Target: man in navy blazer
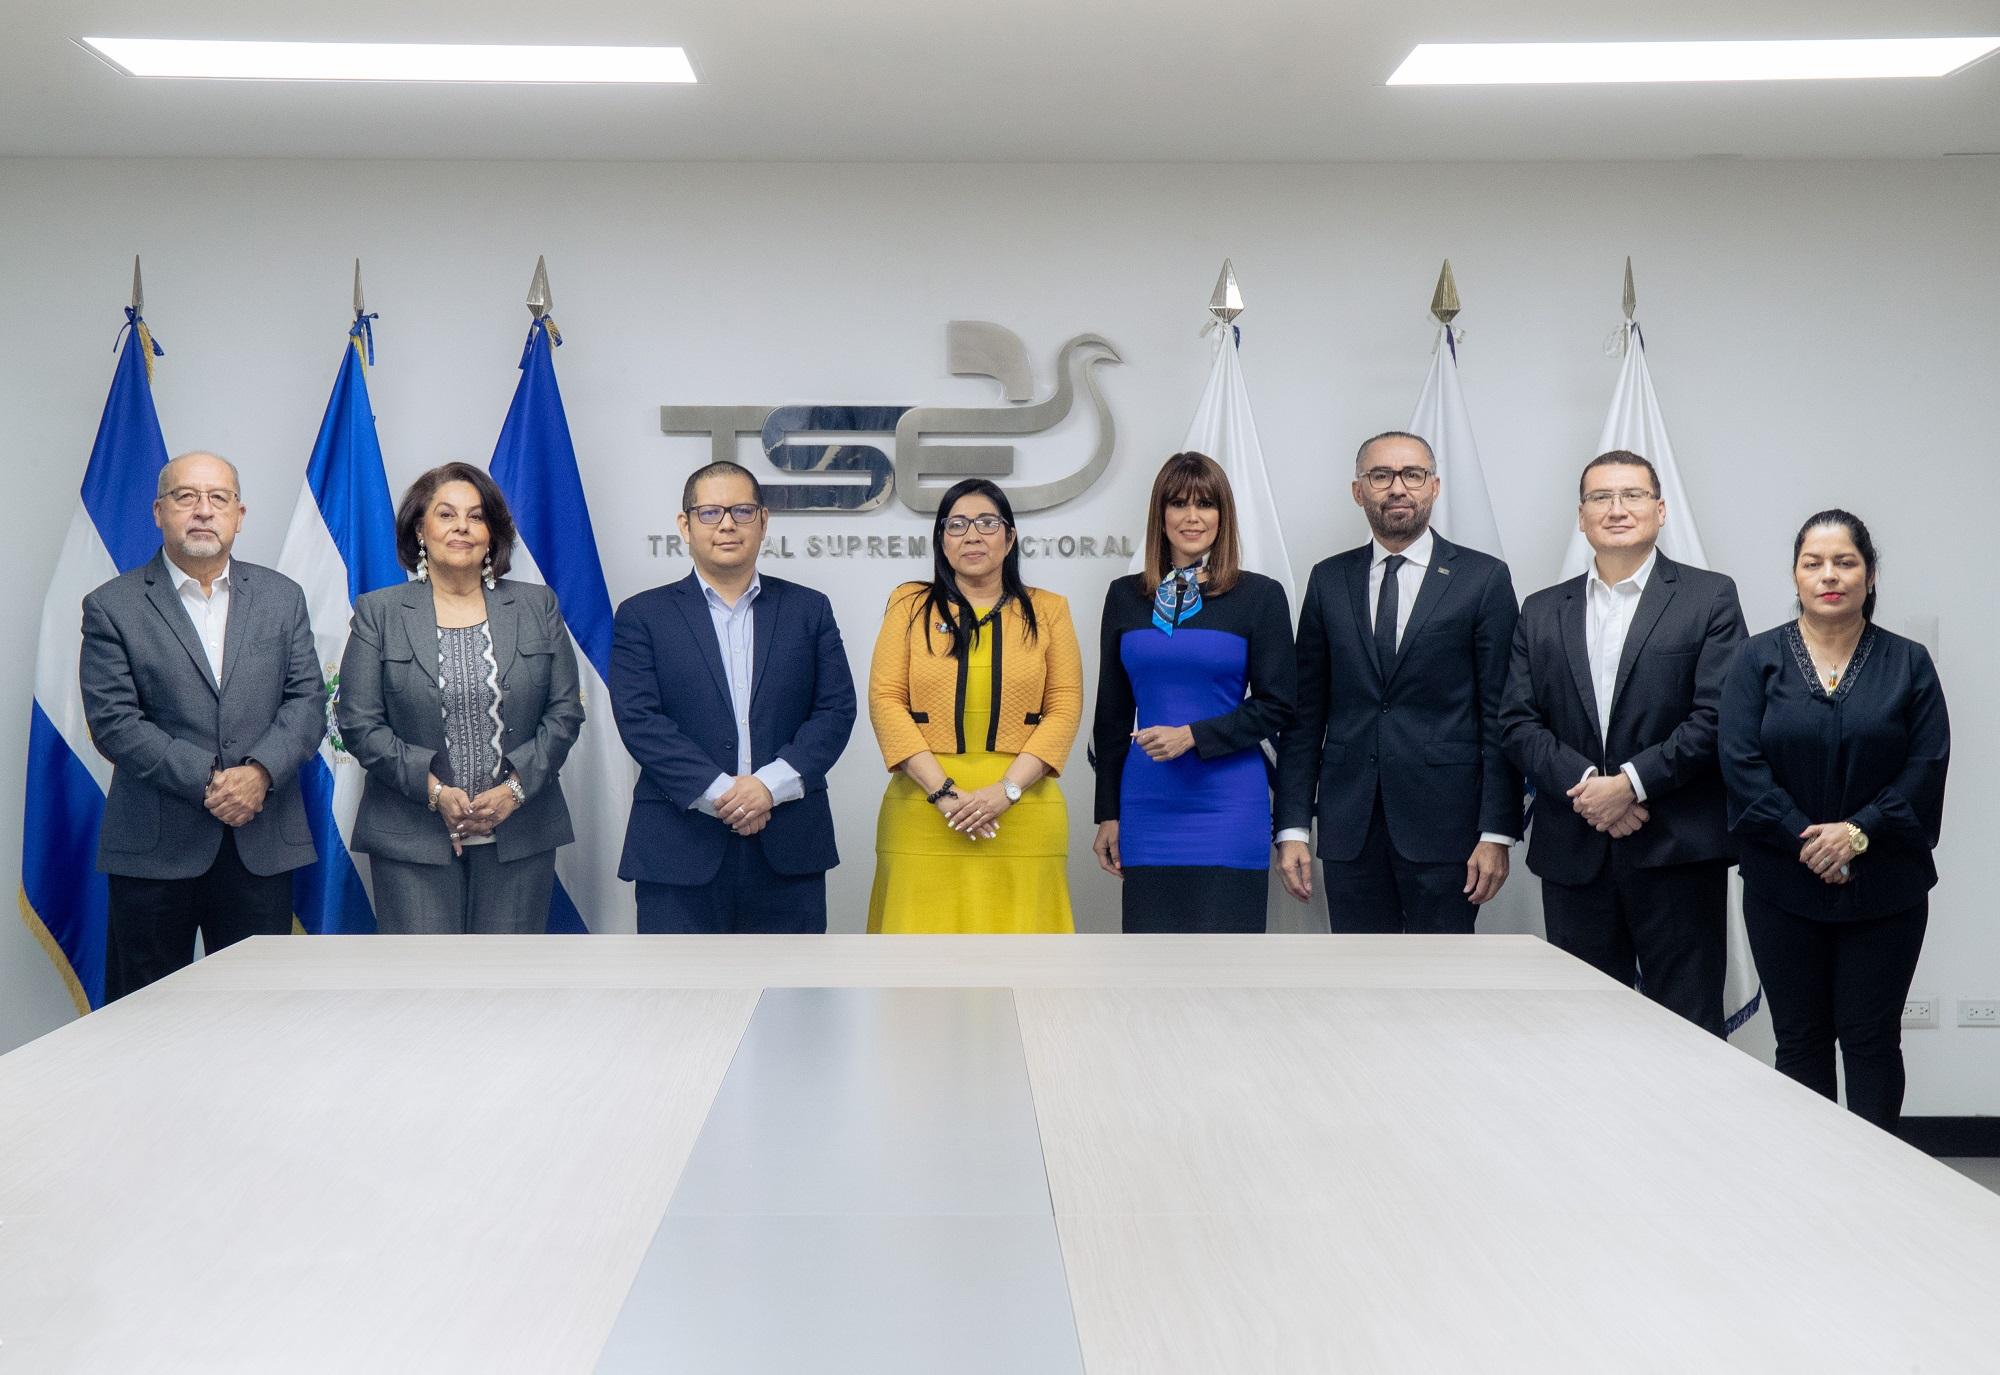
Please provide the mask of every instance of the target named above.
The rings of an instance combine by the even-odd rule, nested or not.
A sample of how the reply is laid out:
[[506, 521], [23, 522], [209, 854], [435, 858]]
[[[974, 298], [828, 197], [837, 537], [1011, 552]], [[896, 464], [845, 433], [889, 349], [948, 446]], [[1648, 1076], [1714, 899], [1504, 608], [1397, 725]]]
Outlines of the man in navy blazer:
[[688, 478], [677, 523], [696, 567], [686, 579], [637, 594], [616, 612], [609, 687], [620, 736], [640, 767], [618, 876], [635, 882], [639, 931], [649, 933], [821, 932], [826, 930], [825, 872], [839, 863], [825, 777], [849, 738], [856, 716], [856, 697], [844, 647], [828, 599], [815, 590], [760, 574], [756, 566], [768, 516], [756, 477], [738, 464], [717, 461]]
[[1579, 524], [1595, 555], [1586, 573], [1530, 595], [1517, 625], [1503, 719], [1503, 746], [1537, 788], [1528, 867], [1541, 878], [1548, 940], [1715, 1034], [1723, 1034], [1727, 873], [1736, 849], [1727, 828], [1718, 750], [1719, 709], [1725, 676], [1746, 634], [1737, 589], [1725, 575], [1677, 563], [1656, 550], [1667, 513], [1654, 467], [1643, 456], [1620, 450], [1599, 455], [1585, 467], [1579, 489]]
[[1331, 931], [1471, 933], [1478, 907], [1497, 894], [1509, 871], [1508, 849], [1521, 834], [1521, 778], [1501, 751], [1498, 717], [1518, 608], [1507, 566], [1496, 558], [1452, 544], [1428, 528], [1440, 486], [1432, 450], [1420, 436], [1391, 431], [1364, 442], [1357, 455], [1353, 495], [1374, 533], [1368, 544], [1318, 563], [1303, 598], [1298, 636], [1299, 708], [1280, 745], [1276, 817], [1280, 872], [1288, 890], [1302, 902], [1312, 895], [1310, 827], [1317, 818]]

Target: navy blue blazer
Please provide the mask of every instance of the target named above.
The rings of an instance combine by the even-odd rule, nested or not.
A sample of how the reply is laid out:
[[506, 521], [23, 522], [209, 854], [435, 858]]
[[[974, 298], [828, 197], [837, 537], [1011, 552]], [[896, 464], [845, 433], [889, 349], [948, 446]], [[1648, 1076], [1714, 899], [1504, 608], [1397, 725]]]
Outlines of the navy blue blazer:
[[1318, 816], [1318, 854], [1329, 861], [1354, 860], [1364, 843], [1378, 794], [1396, 852], [1416, 862], [1463, 862], [1486, 831], [1518, 838], [1522, 819], [1522, 779], [1502, 752], [1499, 720], [1518, 608], [1508, 569], [1502, 561], [1438, 537], [1393, 664], [1377, 663], [1367, 590], [1373, 542], [1316, 564], [1303, 597], [1298, 637], [1298, 709], [1280, 744], [1276, 827], [1305, 828]]
[[[1598, 877], [1615, 842], [1638, 868], [1733, 860], [1736, 848], [1725, 823], [1722, 780], [1717, 757], [1717, 723], [1724, 680], [1746, 633], [1735, 584], [1722, 574], [1673, 561], [1661, 553], [1636, 607], [1618, 664], [1611, 703], [1598, 703], [1588, 648], [1587, 575], [1580, 575], [1527, 597], [1515, 633], [1507, 695], [1502, 711], [1503, 747], [1537, 790], [1527, 862], [1532, 873], [1558, 883], [1578, 887]], [[1649, 820], [1637, 833], [1616, 842], [1581, 819], [1567, 794], [1590, 767], [1611, 775], [1630, 761], [1645, 788]]]
[[[1726, 679], [1721, 702], [1719, 748], [1731, 828], [1741, 842], [1740, 865], [1747, 892], [1794, 915], [1823, 920], [1857, 920], [1893, 915], [1916, 905], [1938, 881], [1932, 853], [1939, 840], [1950, 749], [1949, 717], [1933, 662], [1923, 645], [1872, 625], [1867, 627], [1837, 691], [1824, 689], [1794, 624], [1788, 622], [1746, 640]], [[1798, 860], [1808, 825], [1844, 821], [1858, 825], [1869, 836], [1869, 851], [1853, 860], [1848, 884], [1827, 885]]]
[[[610, 682], [613, 711], [624, 744], [639, 766], [619, 878], [689, 887], [714, 880], [731, 831], [721, 820], [691, 809], [719, 774], [736, 775], [739, 761], [733, 705], [711, 615], [698, 580], [691, 574], [678, 582], [650, 589], [623, 602], [615, 615]], [[782, 759], [801, 775], [805, 796], [774, 808], [766, 828], [755, 837], [772, 869], [787, 876], [821, 873], [839, 864], [825, 776], [846, 745], [856, 717], [856, 697], [845, 651], [829, 601], [818, 591], [763, 574], [753, 619], [753, 684], [750, 711], [752, 769]]]

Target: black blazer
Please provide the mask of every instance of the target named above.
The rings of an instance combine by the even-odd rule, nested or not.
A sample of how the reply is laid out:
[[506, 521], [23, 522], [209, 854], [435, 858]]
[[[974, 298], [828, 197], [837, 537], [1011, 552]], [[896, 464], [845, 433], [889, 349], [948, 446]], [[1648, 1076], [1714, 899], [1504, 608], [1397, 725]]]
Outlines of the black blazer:
[[1736, 587], [1725, 575], [1676, 563], [1661, 554], [1639, 599], [1623, 648], [1603, 736], [1587, 644], [1587, 574], [1539, 591], [1526, 599], [1513, 641], [1512, 662], [1501, 719], [1505, 752], [1536, 789], [1527, 866], [1544, 879], [1577, 886], [1596, 878], [1609, 856], [1611, 840], [1576, 814], [1567, 793], [1592, 766], [1608, 776], [1630, 761], [1644, 789], [1650, 821], [1619, 843], [1639, 868], [1733, 859], [1717, 756], [1718, 716], [1724, 678], [1746, 633]]
[[[1746, 891], [1798, 916], [1835, 920], [1865, 919], [1898, 913], [1915, 905], [1938, 880], [1931, 852], [1939, 839], [1950, 746], [1947, 710], [1932, 660], [1923, 645], [1874, 626], [1867, 627], [1838, 691], [1826, 692], [1793, 622], [1748, 639], [1726, 680], [1721, 710], [1720, 747], [1730, 826], [1739, 840]], [[1869, 835], [1870, 849], [1853, 861], [1847, 885], [1827, 885], [1799, 861], [1801, 834], [1810, 824], [1849, 820]]]
[[1522, 780], [1502, 753], [1498, 720], [1518, 609], [1507, 566], [1490, 556], [1437, 538], [1429, 571], [1421, 585], [1393, 664], [1378, 665], [1367, 597], [1373, 542], [1316, 564], [1304, 594], [1297, 643], [1299, 673], [1297, 717], [1281, 740], [1276, 828], [1304, 828], [1319, 819], [1318, 854], [1326, 860], [1352, 860], [1363, 844], [1379, 793], [1392, 843], [1403, 857], [1420, 862], [1463, 862], [1484, 831], [1518, 837], [1522, 818]]
[[[615, 616], [609, 688], [617, 725], [627, 749], [640, 766], [618, 877], [686, 887], [710, 882], [719, 871], [730, 830], [721, 820], [690, 809], [719, 774], [736, 775], [739, 761], [734, 709], [710, 611], [693, 573], [680, 581], [643, 592], [622, 603]], [[763, 574], [753, 619], [753, 682], [750, 715], [753, 770], [781, 758], [802, 776], [804, 797], [775, 807], [766, 828], [755, 837], [772, 869], [787, 876], [820, 873], [839, 864], [825, 776], [846, 745], [856, 717], [856, 694], [839, 632], [828, 598], [815, 590]]]

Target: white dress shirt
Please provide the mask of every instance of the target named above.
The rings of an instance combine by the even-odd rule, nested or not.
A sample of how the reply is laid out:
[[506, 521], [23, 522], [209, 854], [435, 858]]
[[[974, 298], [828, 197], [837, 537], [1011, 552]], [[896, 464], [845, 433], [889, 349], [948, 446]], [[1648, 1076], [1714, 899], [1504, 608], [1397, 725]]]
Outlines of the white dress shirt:
[[[1398, 650], [1435, 552], [1435, 536], [1427, 527], [1418, 538], [1400, 552], [1405, 561], [1397, 570], [1397, 610], [1396, 643]], [[1371, 539], [1371, 554], [1367, 590], [1367, 610], [1372, 634], [1387, 561], [1393, 554], [1376, 539]], [[1311, 842], [1307, 828], [1287, 828], [1276, 832], [1275, 841]], [[1481, 833], [1480, 841], [1511, 847], [1518, 839], [1495, 833]]]
[[[761, 592], [761, 576], [757, 574], [732, 607], [697, 569], [695, 575], [709, 610], [729, 687], [738, 745], [737, 774], [753, 774], [769, 789], [775, 806], [804, 797], [802, 776], [782, 758], [754, 770], [749, 712], [754, 681], [755, 603]], [[734, 776], [721, 772], [690, 809], [716, 815], [714, 803], [733, 785]]]
[[223, 660], [234, 562], [226, 562], [222, 571], [211, 583], [212, 591], [204, 593], [200, 581], [180, 567], [168, 552], [165, 557], [175, 589], [201, 643], [218, 689], [222, 679]]
[[[1640, 599], [1657, 563], [1657, 548], [1634, 573], [1614, 584], [1607, 584], [1599, 574], [1596, 559], [1591, 560], [1586, 578], [1586, 643], [1600, 728], [1600, 748], [1608, 737], [1609, 714], [1613, 704], [1619, 664]], [[1620, 766], [1640, 803], [1647, 797], [1635, 768], [1629, 761]], [[1592, 777], [1599, 771], [1593, 767], [1585, 772], [1583, 779]]]

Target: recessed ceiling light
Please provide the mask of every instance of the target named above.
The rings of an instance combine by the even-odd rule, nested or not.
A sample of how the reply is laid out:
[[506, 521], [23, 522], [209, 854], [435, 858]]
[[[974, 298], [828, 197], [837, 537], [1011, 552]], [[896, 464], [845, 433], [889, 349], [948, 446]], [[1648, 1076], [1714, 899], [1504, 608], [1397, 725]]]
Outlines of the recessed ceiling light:
[[82, 42], [122, 71], [133, 76], [249, 80], [546, 83], [693, 83], [696, 77], [682, 47], [646, 47], [227, 41], [86, 37]]
[[1419, 44], [1388, 79], [1388, 85], [1613, 83], [1838, 79], [1946, 76], [2000, 48], [2000, 37], [1910, 39]]

